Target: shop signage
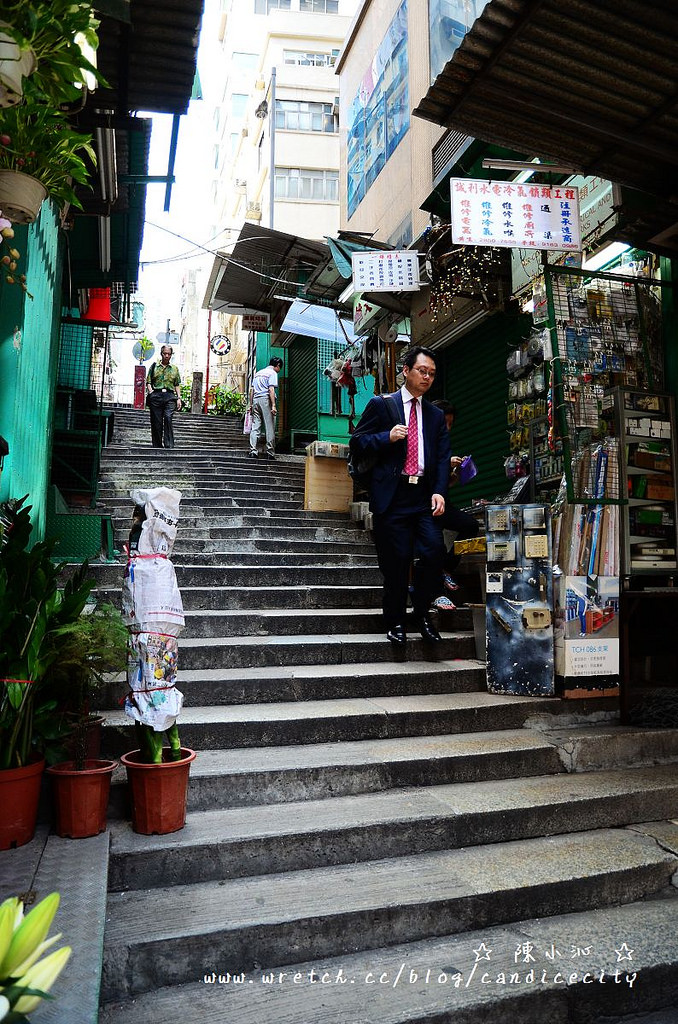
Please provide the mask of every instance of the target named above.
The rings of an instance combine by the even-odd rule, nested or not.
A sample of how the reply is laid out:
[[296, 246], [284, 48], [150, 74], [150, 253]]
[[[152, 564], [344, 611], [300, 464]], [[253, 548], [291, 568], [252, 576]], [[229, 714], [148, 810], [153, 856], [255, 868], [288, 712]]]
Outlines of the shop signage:
[[545, 186], [514, 182], [497, 182], [467, 179], [451, 179], [451, 229], [453, 242], [457, 244], [562, 251], [579, 251], [581, 247], [578, 189], [571, 186]]
[[[620, 190], [619, 186], [599, 177], [577, 175], [569, 179], [565, 184], [577, 188], [579, 192], [580, 220], [580, 233], [582, 246], [585, 247], [587, 238], [594, 233], [601, 242], [616, 225], [619, 219], [617, 210], [621, 203]], [[541, 274], [542, 270], [541, 254], [535, 251], [514, 250], [512, 254], [512, 287], [514, 294], [532, 286], [533, 279]], [[563, 262], [563, 257], [554, 254], [548, 262]], [[566, 265], [571, 257], [564, 261]]]
[[417, 251], [386, 251], [356, 252], [352, 253], [352, 268], [353, 284], [355, 292], [377, 292], [384, 291], [391, 292], [416, 291], [420, 290], [419, 273], [419, 259]]
[[268, 331], [268, 316], [265, 314], [250, 314], [242, 316], [242, 329], [248, 331]]

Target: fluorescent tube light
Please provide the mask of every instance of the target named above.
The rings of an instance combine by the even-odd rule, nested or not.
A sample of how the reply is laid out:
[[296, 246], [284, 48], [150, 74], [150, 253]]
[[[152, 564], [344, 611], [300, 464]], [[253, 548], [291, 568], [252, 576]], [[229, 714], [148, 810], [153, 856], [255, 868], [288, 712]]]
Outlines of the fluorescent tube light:
[[619, 256], [623, 253], [629, 250], [631, 246], [625, 243], [614, 241], [605, 246], [582, 264], [582, 270], [592, 271], [599, 269], [615, 260]]

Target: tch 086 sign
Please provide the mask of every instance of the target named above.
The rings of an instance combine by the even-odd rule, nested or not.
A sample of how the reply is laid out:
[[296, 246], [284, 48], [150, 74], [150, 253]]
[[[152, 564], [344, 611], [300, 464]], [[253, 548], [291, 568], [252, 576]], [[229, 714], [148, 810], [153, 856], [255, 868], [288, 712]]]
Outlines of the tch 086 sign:
[[567, 251], [581, 251], [578, 188], [570, 186], [545, 186], [513, 182], [498, 182], [468, 179], [451, 179], [451, 229], [453, 243], [469, 245]]

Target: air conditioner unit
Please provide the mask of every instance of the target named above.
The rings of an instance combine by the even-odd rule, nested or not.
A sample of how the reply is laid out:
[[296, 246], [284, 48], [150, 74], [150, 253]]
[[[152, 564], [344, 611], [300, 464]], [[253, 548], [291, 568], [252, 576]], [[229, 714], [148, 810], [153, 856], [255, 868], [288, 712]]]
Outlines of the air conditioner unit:
[[262, 214], [261, 203], [248, 203], [246, 209], [246, 219], [257, 221], [260, 221]]
[[247, 184], [246, 180], [236, 178], [234, 181], [234, 188], [237, 193], [242, 194], [246, 194], [247, 190]]
[[248, 128], [244, 126], [241, 130], [241, 136], [244, 138], [248, 137]]

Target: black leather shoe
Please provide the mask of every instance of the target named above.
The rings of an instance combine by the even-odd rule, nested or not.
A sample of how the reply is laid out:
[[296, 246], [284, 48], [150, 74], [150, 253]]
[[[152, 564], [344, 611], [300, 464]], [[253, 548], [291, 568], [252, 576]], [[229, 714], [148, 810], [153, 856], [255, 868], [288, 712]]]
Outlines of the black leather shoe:
[[386, 637], [392, 644], [400, 646], [405, 645], [407, 638], [405, 628], [401, 625], [395, 625], [387, 632]]
[[427, 616], [423, 616], [419, 621], [419, 629], [423, 640], [428, 643], [436, 643], [441, 641], [442, 639], [439, 633]]

